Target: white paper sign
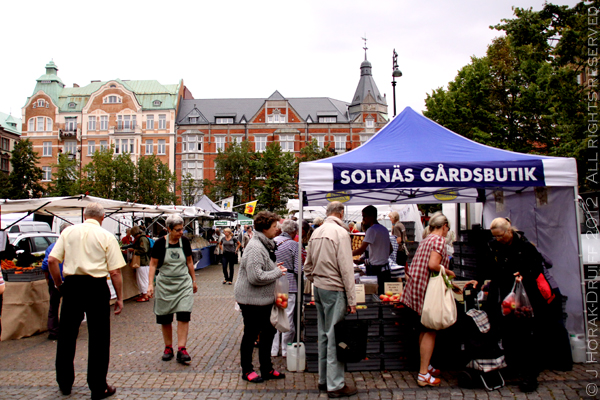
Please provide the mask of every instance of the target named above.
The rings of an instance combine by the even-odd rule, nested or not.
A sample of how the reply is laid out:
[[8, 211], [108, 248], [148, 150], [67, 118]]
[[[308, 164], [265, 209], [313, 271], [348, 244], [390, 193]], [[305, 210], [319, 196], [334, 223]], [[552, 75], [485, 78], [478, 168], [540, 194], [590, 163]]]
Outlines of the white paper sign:
[[402, 282], [385, 282], [384, 285], [385, 292], [391, 292], [394, 294], [401, 294], [403, 290], [403, 287]]
[[365, 303], [365, 289], [364, 284], [357, 284], [355, 285], [355, 289], [356, 299], [357, 303]]

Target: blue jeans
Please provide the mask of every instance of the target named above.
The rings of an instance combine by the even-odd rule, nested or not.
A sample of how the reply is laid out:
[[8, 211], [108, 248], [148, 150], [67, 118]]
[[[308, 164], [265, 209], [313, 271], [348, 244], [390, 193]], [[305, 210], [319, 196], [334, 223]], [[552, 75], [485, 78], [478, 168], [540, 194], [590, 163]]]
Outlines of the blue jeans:
[[344, 377], [345, 369], [345, 364], [337, 360], [335, 332], [335, 324], [344, 320], [347, 310], [347, 301], [345, 292], [339, 291], [332, 291], [321, 289], [315, 286], [314, 293], [318, 322], [318, 343], [319, 365], [319, 384], [327, 384], [327, 391], [333, 391], [338, 390], [344, 387], [345, 383]]

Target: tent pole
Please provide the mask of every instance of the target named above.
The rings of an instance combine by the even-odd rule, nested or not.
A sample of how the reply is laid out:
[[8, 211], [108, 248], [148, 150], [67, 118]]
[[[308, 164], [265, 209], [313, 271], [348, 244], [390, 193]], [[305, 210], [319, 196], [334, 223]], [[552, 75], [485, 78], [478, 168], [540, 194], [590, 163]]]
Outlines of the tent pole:
[[302, 239], [303, 231], [302, 233], [303, 217], [303, 193], [301, 189], [299, 191], [299, 217], [298, 221], [299, 227], [299, 234], [298, 248], [299, 250], [297, 259], [298, 269], [297, 295], [296, 300], [297, 319], [296, 324], [296, 372], [299, 372], [300, 361], [299, 352], [301, 330], [300, 327], [303, 304], [303, 294], [302, 285], [303, 281], [302, 244]]
[[578, 188], [575, 184], [574, 189], [574, 203], [576, 218], [576, 231], [578, 247], [578, 255], [580, 270], [581, 281], [582, 299], [583, 310], [584, 330], [586, 347], [589, 342], [588, 329], [588, 319], [586, 299], [586, 289], [585, 270], [583, 264], [582, 244], [581, 239], [581, 223], [579, 215], [579, 206], [578, 201], [579, 197]]

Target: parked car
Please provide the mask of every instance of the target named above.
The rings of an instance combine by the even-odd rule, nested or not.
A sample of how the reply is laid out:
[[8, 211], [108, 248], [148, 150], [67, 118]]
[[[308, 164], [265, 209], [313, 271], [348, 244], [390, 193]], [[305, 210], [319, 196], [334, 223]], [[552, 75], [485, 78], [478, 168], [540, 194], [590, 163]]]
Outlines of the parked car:
[[12, 239], [20, 235], [19, 234], [27, 232], [45, 232], [52, 233], [52, 229], [48, 223], [40, 221], [22, 221], [17, 223], [12, 226], [7, 230], [8, 236], [12, 244]]
[[12, 237], [9, 234], [9, 242], [15, 246], [15, 250], [19, 253], [23, 252], [26, 253], [36, 253], [45, 252], [48, 247], [53, 243], [57, 241], [60, 235], [52, 232], [27, 232], [25, 233], [19, 233]]

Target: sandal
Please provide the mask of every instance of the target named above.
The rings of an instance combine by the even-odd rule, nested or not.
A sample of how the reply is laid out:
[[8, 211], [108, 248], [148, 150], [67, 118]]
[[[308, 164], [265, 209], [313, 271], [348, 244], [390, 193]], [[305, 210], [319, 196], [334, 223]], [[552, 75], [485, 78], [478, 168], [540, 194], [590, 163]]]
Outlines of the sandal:
[[144, 296], [138, 298], [137, 297], [136, 302], [145, 302], [149, 301], [149, 298]]
[[422, 387], [429, 386], [439, 386], [441, 382], [442, 381], [438, 378], [433, 377], [429, 372], [427, 374], [423, 374], [419, 373], [417, 381], [417, 384]]
[[439, 377], [437, 376], [441, 375], [441, 371], [437, 369], [436, 369], [431, 365], [429, 365], [428, 370], [429, 374], [434, 377]]
[[279, 379], [283, 379], [285, 378], [285, 374], [283, 373], [281, 373], [273, 369], [269, 373], [265, 374], [261, 374], [263, 375], [263, 380]]
[[230, 281], [227, 282], [228, 285], [232, 285], [232, 282]]
[[227, 285], [227, 281], [225, 280], [221, 283], [225, 285], [226, 283]]
[[249, 382], [256, 383], [260, 383], [264, 381], [255, 371], [251, 371], [253, 372], [249, 372], [242, 375], [242, 379]]

